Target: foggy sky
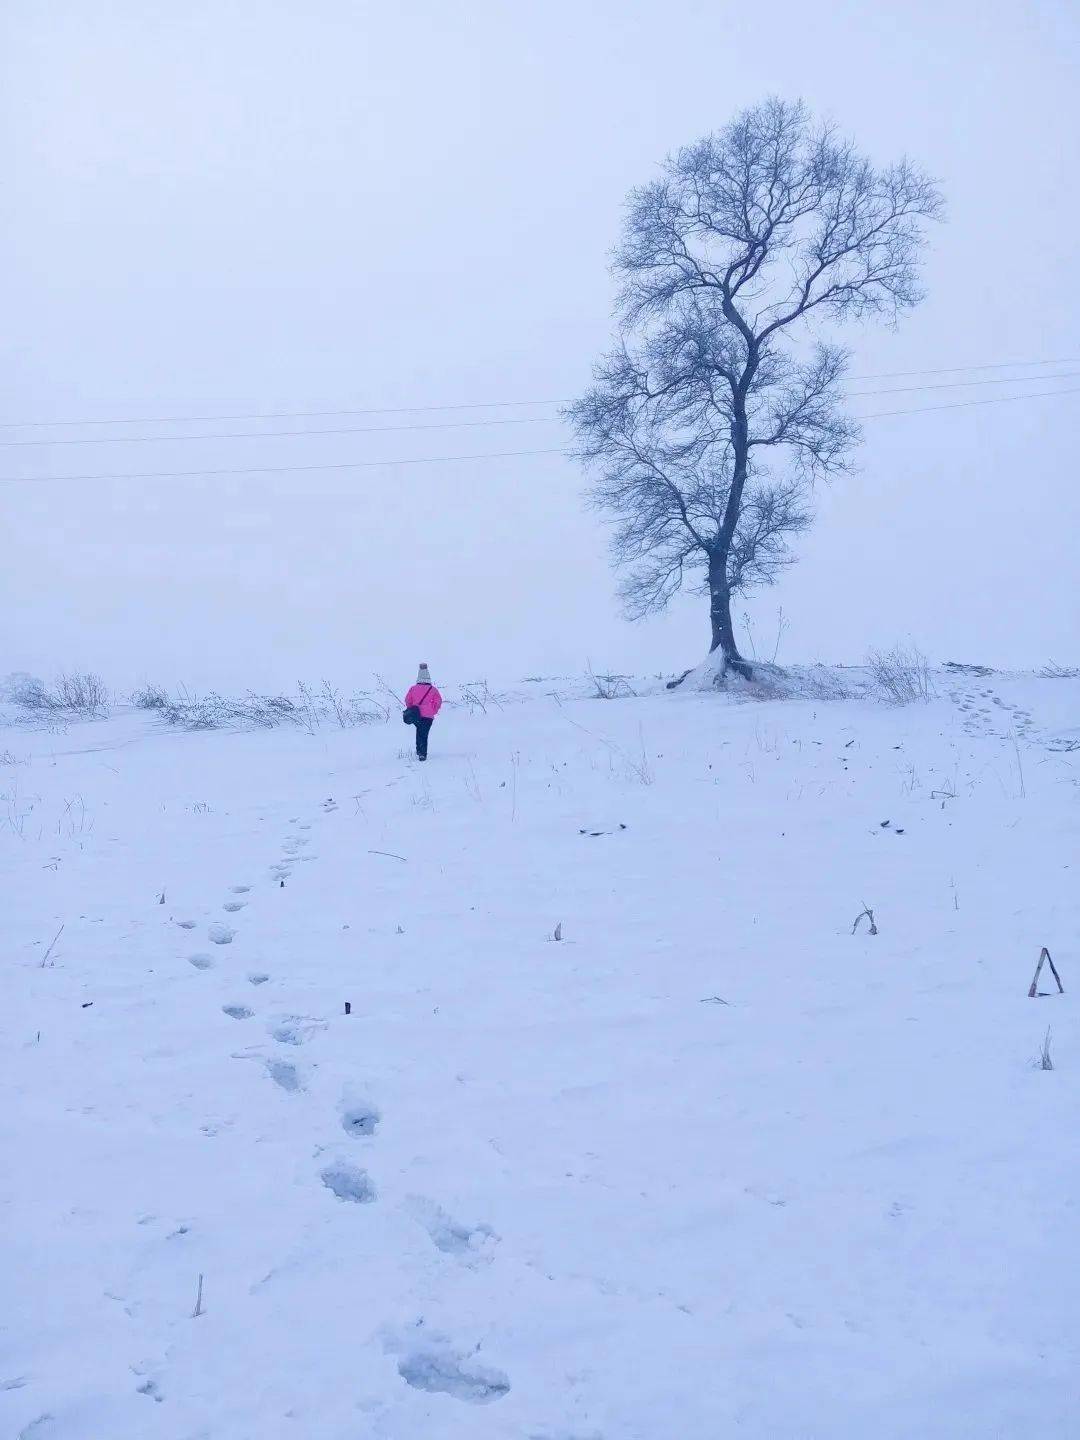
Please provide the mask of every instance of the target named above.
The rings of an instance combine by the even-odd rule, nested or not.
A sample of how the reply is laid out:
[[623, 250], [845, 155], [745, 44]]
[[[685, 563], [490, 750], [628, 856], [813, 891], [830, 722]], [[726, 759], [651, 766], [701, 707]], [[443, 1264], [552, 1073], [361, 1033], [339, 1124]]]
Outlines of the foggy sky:
[[[663, 156], [771, 93], [806, 99], [882, 163], [906, 154], [941, 180], [949, 221], [931, 230], [926, 303], [897, 330], [847, 328], [855, 374], [1077, 357], [1044, 373], [1080, 375], [1076, 253], [1080, 19], [1068, 3], [964, 4], [964, 0], [743, 4], [674, 0], [472, 4], [245, 0], [5, 0], [0, 7], [0, 285], [3, 297], [0, 422], [571, 400], [611, 335], [609, 258], [626, 190], [652, 176]], [[90, 444], [0, 447], [0, 476], [41, 478], [1, 486], [0, 671], [92, 667], [120, 686], [142, 679], [239, 689], [327, 675], [342, 683], [378, 670], [406, 678], [422, 658], [442, 681], [614, 668], [647, 672], [691, 665], [708, 648], [706, 601], [681, 601], [666, 619], [632, 627], [618, 616], [602, 525], [581, 507], [582, 476], [569, 459], [546, 455], [394, 468], [208, 478], [48, 481], [53, 476], [334, 463], [559, 448], [566, 430], [543, 423], [311, 437], [103, 444], [103, 436], [259, 429], [238, 423], [0, 431], [0, 440], [93, 438]], [[758, 648], [771, 655], [782, 605], [781, 659], [858, 661], [869, 647], [911, 637], [933, 656], [1020, 666], [1078, 659], [1078, 395], [867, 421], [858, 474], [820, 492], [820, 519], [783, 584], [749, 601]], [[265, 422], [261, 429], [406, 424], [553, 415], [552, 407]], [[855, 414], [1069, 386], [1058, 381], [854, 398]], [[951, 376], [852, 382], [852, 390], [940, 384]]]

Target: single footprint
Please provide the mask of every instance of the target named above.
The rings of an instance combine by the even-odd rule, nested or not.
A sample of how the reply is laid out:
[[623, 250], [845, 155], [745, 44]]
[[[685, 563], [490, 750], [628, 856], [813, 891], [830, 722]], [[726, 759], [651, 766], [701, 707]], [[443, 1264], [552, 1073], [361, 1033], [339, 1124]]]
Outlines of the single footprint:
[[248, 1007], [240, 1004], [229, 1004], [222, 1007], [223, 1013], [236, 1020], [248, 1019], [253, 1017], [254, 1011]]
[[226, 945], [231, 943], [235, 937], [236, 931], [221, 922], [215, 922], [209, 926], [207, 933], [209, 941], [218, 945]]
[[366, 1172], [354, 1166], [342, 1162], [324, 1168], [321, 1172], [321, 1178], [324, 1185], [340, 1200], [358, 1203], [372, 1203], [376, 1198], [375, 1187]]
[[192, 920], [180, 920], [176, 922], [180, 928], [187, 930], [196, 928], [197, 921]]
[[476, 1404], [490, 1403], [504, 1397], [511, 1388], [508, 1378], [503, 1372], [446, 1349], [420, 1349], [404, 1357], [398, 1364], [398, 1374], [413, 1388], [435, 1393], [444, 1393], [461, 1400]]
[[375, 1133], [381, 1120], [380, 1112], [374, 1106], [366, 1105], [355, 1105], [344, 1110], [342, 1114], [342, 1128], [349, 1134], [355, 1136], [369, 1136]]
[[269, 974], [258, 972], [253, 972], [248, 974], [247, 978], [250, 984], [257, 986], [268, 982], [270, 978]]
[[298, 1046], [302, 1045], [312, 1035], [326, 1028], [326, 1022], [303, 1015], [284, 1015], [269, 1028], [270, 1035], [280, 1043]]
[[270, 1030], [271, 1037], [280, 1043], [299, 1047], [304, 1041], [304, 1036], [299, 1026], [294, 1021], [285, 1021], [273, 1026]]
[[266, 1068], [272, 1080], [283, 1089], [290, 1092], [297, 1092], [303, 1089], [300, 1076], [295, 1065], [289, 1062], [272, 1059], [266, 1062]]
[[197, 953], [188, 957], [189, 963], [199, 970], [207, 970], [213, 968], [215, 962], [210, 955], [203, 953]]
[[422, 1197], [411, 1197], [408, 1206], [415, 1218], [424, 1226], [437, 1249], [464, 1259], [477, 1258], [487, 1242], [498, 1238], [489, 1226], [482, 1224], [469, 1226], [455, 1220], [435, 1203]]
[[137, 1393], [151, 1397], [158, 1403], [163, 1403], [164, 1397], [157, 1382], [151, 1379], [137, 1387]]
[[228, 901], [223, 904], [223, 910], [229, 913], [236, 913], [247, 907], [248, 902], [241, 900], [235, 900], [233, 901]]
[[250, 892], [251, 888], [249, 885], [234, 885], [229, 888], [232, 894], [246, 894]]

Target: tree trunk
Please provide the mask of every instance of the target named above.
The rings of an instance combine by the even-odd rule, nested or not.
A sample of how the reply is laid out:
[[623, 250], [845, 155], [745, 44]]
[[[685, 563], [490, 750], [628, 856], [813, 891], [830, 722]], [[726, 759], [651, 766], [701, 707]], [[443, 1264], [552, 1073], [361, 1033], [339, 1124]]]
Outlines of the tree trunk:
[[749, 680], [752, 676], [751, 666], [739, 653], [734, 636], [731, 615], [731, 594], [724, 577], [710, 573], [710, 588], [711, 652], [721, 649], [728, 665]]
[[746, 397], [759, 363], [758, 346], [748, 327], [735, 310], [729, 295], [724, 292], [724, 315], [743, 333], [747, 346], [747, 362], [738, 384], [733, 387], [731, 423], [732, 477], [725, 513], [715, 547], [710, 554], [709, 575], [711, 608], [712, 650], [721, 649], [727, 663], [746, 679], [752, 678], [752, 668], [739, 653], [735, 642], [731, 618], [731, 594], [728, 582], [728, 560], [742, 506], [744, 489], [749, 471], [749, 429], [746, 408]]

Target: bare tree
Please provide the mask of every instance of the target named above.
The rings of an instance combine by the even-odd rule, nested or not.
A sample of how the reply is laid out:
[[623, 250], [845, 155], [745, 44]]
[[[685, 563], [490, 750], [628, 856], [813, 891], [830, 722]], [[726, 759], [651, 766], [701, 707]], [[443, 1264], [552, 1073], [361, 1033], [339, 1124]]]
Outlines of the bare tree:
[[594, 474], [590, 502], [613, 522], [613, 559], [624, 572], [620, 589], [630, 617], [659, 611], [687, 583], [710, 596], [711, 647], [729, 664], [750, 675], [734, 639], [730, 604], [735, 593], [772, 581], [792, 559], [787, 539], [808, 528], [813, 482], [846, 467], [860, 431], [842, 409], [841, 384], [847, 353], [813, 334], [818, 321], [878, 318], [892, 323], [922, 297], [916, 280], [926, 221], [939, 216], [943, 204], [934, 184], [905, 160], [879, 171], [827, 125], [814, 125], [803, 105], [771, 99], [667, 160], [660, 178], [632, 192], [614, 265], [620, 284], [617, 307], [621, 333], [614, 348], [595, 368], [593, 386], [567, 412], [576, 434], [576, 453]]

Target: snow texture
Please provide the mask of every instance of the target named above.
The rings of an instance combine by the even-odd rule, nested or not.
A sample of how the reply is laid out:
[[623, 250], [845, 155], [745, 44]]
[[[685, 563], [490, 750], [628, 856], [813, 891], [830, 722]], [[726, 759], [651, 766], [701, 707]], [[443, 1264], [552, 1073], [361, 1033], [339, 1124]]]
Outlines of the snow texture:
[[[443, 710], [427, 767], [416, 766], [395, 729], [174, 733], [141, 711], [52, 727], [0, 726], [0, 889], [4, 897], [0, 1218], [7, 1241], [0, 1343], [0, 1435], [20, 1440], [679, 1440], [1065, 1440], [1077, 1434], [1080, 1310], [1075, 1117], [1079, 1100], [1080, 680], [938, 671], [934, 702], [897, 708], [874, 703], [853, 671], [789, 679], [784, 699], [743, 684], [706, 692], [632, 683], [611, 702], [553, 680]], [[1026, 996], [1041, 945], [1052, 953], [1066, 993]], [[1034, 1064], [1049, 1028], [1053, 1071]]]

